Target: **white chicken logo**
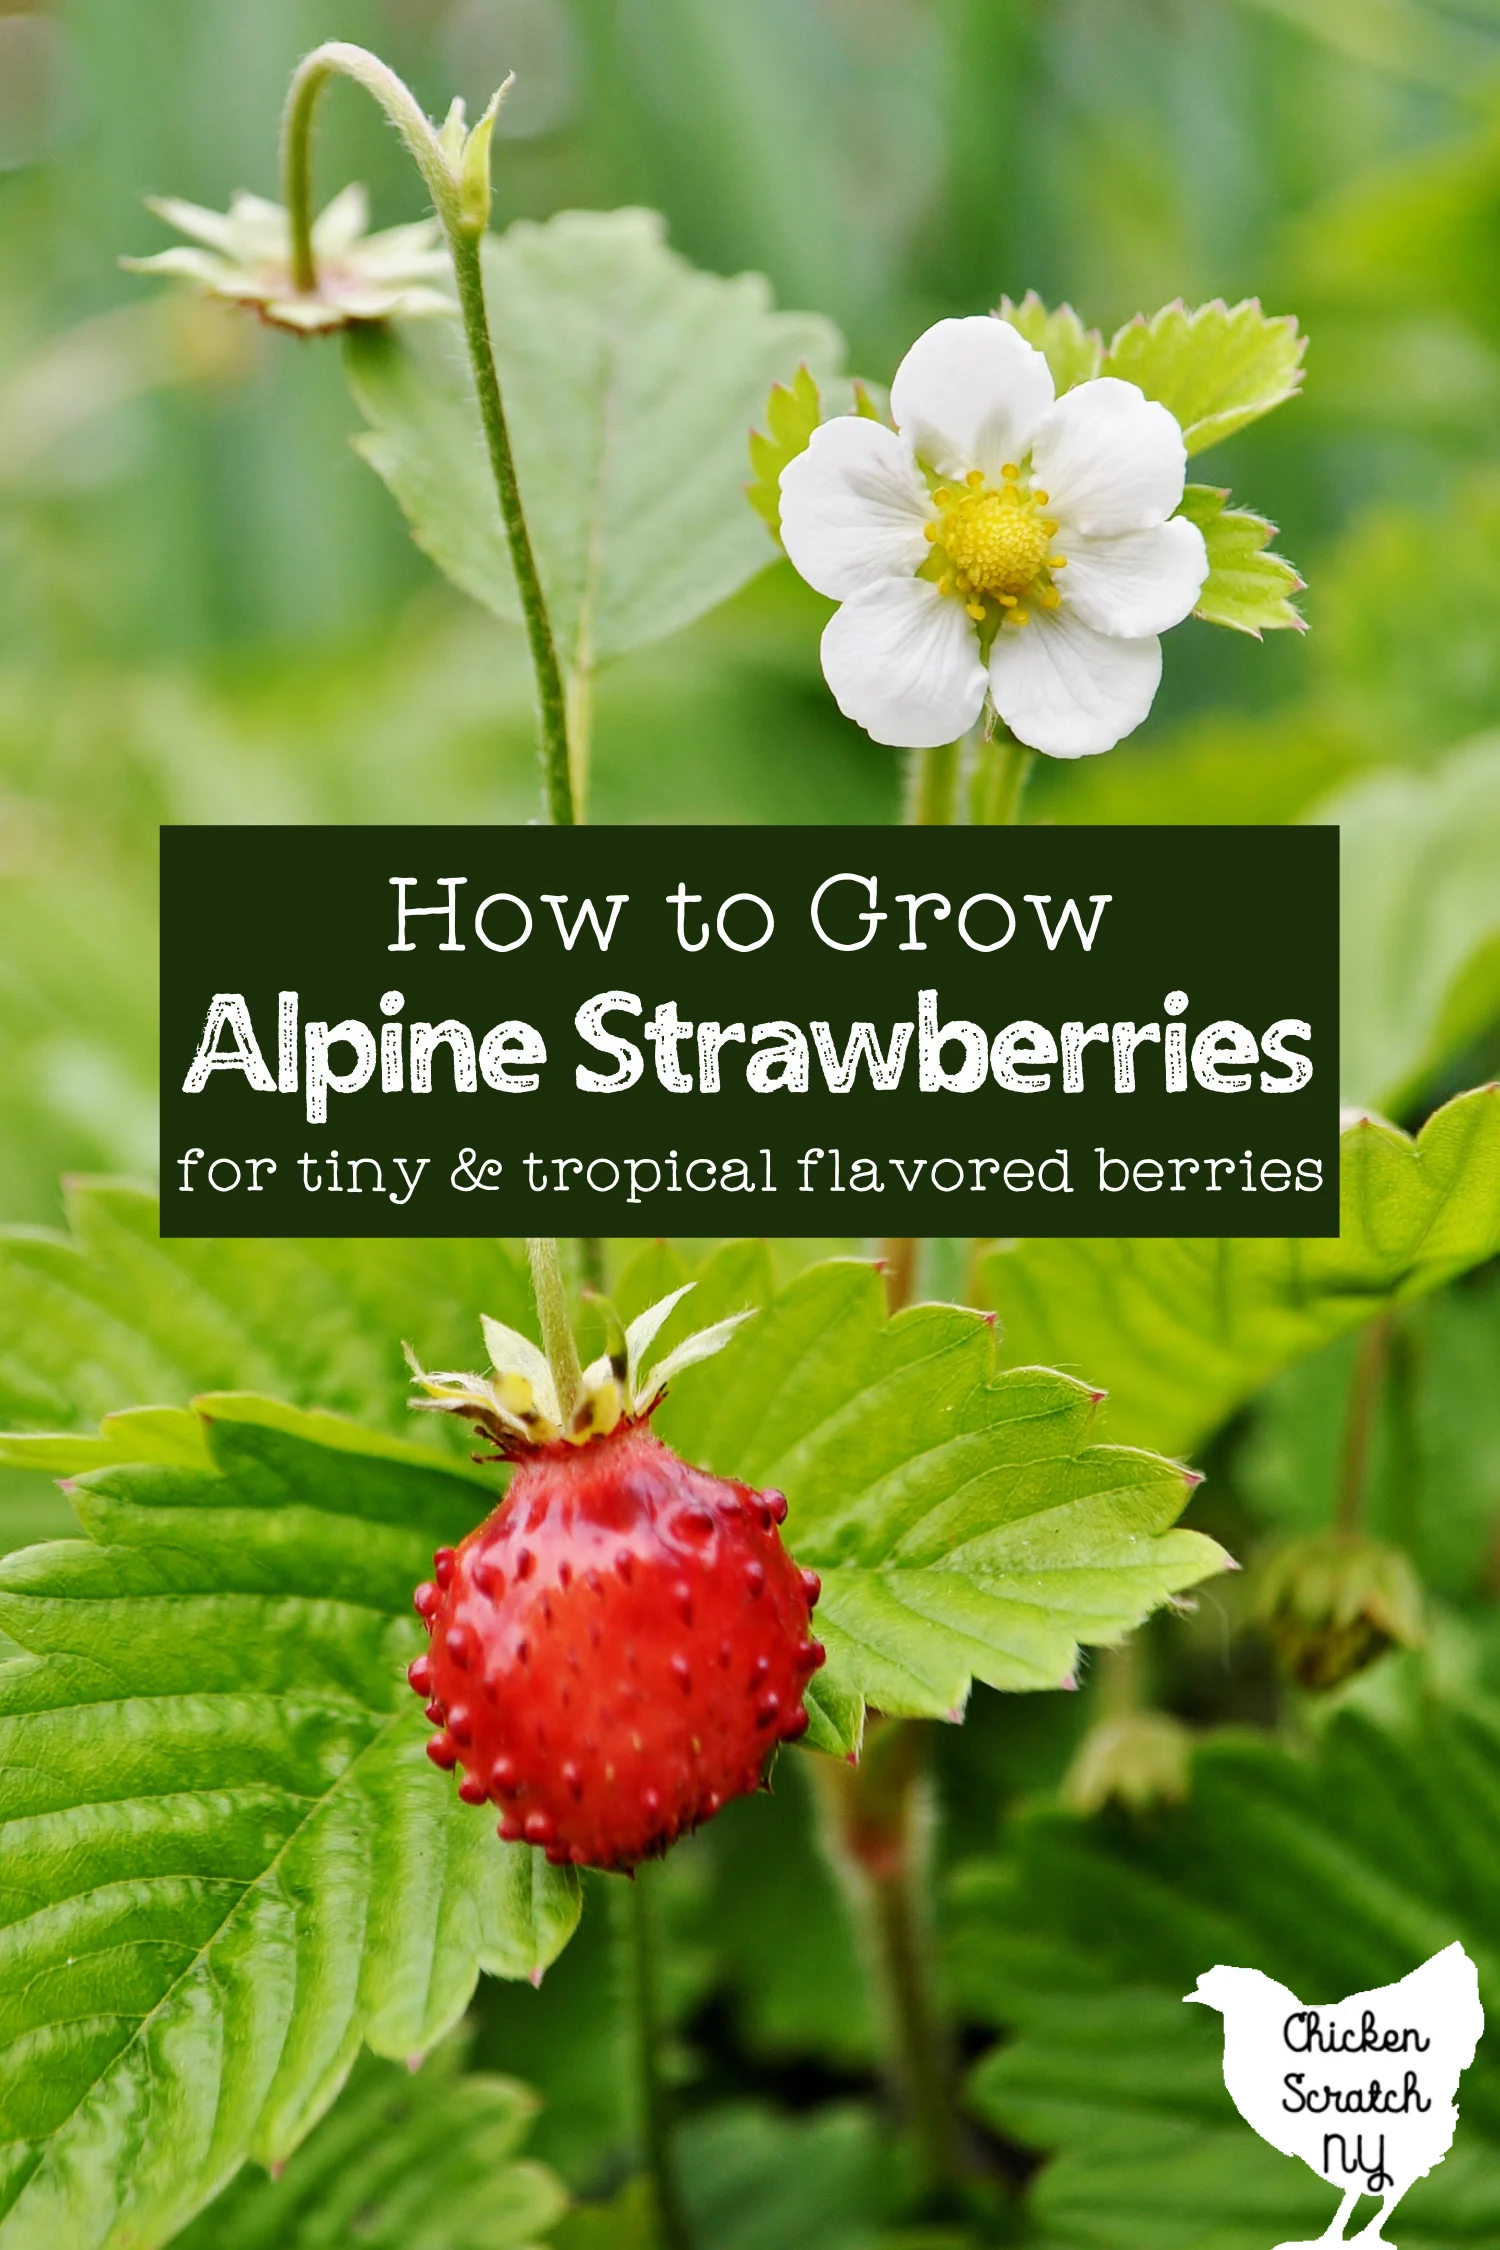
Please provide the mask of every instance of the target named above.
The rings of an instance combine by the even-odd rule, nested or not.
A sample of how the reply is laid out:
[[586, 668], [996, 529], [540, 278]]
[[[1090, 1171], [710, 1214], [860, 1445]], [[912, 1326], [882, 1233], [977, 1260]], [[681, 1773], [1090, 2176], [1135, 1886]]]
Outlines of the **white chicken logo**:
[[[1188, 1999], [1217, 2008], [1224, 2017], [1224, 2076], [1227, 2089], [1247, 2124], [1282, 2153], [1299, 2157], [1320, 2177], [1344, 2193], [1321, 2244], [1343, 2244], [1346, 2221], [1362, 2194], [1381, 2197], [1381, 2210], [1350, 2242], [1368, 2250], [1387, 2243], [1382, 2226], [1407, 2190], [1441, 2161], [1451, 2146], [1458, 2115], [1455, 2098], [1460, 2077], [1473, 2059], [1484, 2025], [1475, 1965], [1456, 1942], [1399, 1982], [1322, 2007], [1308, 2007], [1285, 1987], [1254, 1969], [1218, 1966], [1203, 1974]], [[1315, 2250], [1314, 2244], [1284, 2244], [1279, 2250]]]

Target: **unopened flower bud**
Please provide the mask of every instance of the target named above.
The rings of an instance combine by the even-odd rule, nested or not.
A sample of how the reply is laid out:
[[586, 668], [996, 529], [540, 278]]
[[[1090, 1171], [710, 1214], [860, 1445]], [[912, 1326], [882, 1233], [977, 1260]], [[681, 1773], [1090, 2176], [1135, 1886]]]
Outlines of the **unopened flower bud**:
[[465, 141], [459, 168], [459, 224], [465, 233], [477, 237], [483, 235], [489, 225], [492, 197], [490, 150], [495, 122], [500, 105], [514, 79], [509, 76], [492, 97], [488, 107]]
[[1269, 1642], [1282, 1675], [1311, 1692], [1327, 1692], [1368, 1667], [1393, 1646], [1419, 1648], [1426, 1639], [1421, 1589], [1408, 1559], [1398, 1550], [1360, 1534], [1334, 1531], [1295, 1540], [1278, 1550], [1259, 1568], [1253, 1611]]
[[1190, 1730], [1169, 1714], [1154, 1710], [1137, 1710], [1104, 1720], [1088, 1731], [1062, 1783], [1062, 1800], [1073, 1810], [1090, 1816], [1114, 1799], [1138, 1814], [1161, 1804], [1183, 1802], [1189, 1793], [1192, 1741]]

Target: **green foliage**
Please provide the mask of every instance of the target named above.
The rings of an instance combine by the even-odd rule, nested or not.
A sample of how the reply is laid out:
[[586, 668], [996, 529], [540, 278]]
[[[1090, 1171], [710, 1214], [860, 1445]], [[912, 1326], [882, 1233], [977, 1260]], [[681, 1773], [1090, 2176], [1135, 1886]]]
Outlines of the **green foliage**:
[[760, 2104], [724, 2105], [682, 2133], [684, 2196], [697, 2239], [709, 2250], [875, 2250], [879, 2220], [890, 2213], [894, 2198], [889, 2146], [883, 2146], [880, 2124], [869, 2109], [851, 2104], [829, 2104], [809, 2117], [781, 2117]]
[[1268, 317], [1254, 298], [1229, 307], [1220, 299], [1190, 310], [1178, 299], [1149, 320], [1139, 315], [1116, 333], [1104, 358], [1101, 372], [1136, 383], [1147, 395], [1168, 407], [1181, 426], [1189, 455], [1222, 441], [1293, 396], [1300, 386], [1305, 343], [1292, 316]]
[[1247, 511], [1227, 509], [1228, 492], [1218, 488], [1188, 485], [1178, 512], [1203, 530], [1210, 570], [1194, 612], [1199, 618], [1259, 638], [1265, 631], [1289, 628], [1302, 631], [1306, 626], [1291, 597], [1305, 584], [1291, 564], [1268, 547], [1277, 530], [1267, 519]]
[[1362, 1322], [1384, 1305], [1420, 1297], [1500, 1251], [1500, 1088], [1487, 1087], [1457, 1098], [1431, 1117], [1415, 1140], [1380, 1120], [1359, 1119], [1341, 1137], [1341, 1232], [1338, 1240], [1029, 1240], [990, 1254], [981, 1293], [1003, 1316], [1005, 1361], [1082, 1367], [1109, 1392], [1109, 1428], [1120, 1437], [1188, 1452], [1279, 1369]]
[[[1500, 1719], [1491, 1707], [1461, 1713], [1429, 1702], [1410, 1737], [1394, 1737], [1351, 1715], [1339, 1719], [1311, 1759], [1268, 1739], [1221, 1737], [1198, 1750], [1191, 1801], [1138, 1822], [1114, 1814], [1083, 1823], [1051, 1810], [1018, 1822], [1011, 1861], [974, 1866], [960, 1879], [949, 1966], [967, 2012], [1020, 2034], [978, 2065], [969, 2096], [980, 2116], [1026, 2146], [1054, 2152], [1028, 2196], [1042, 2240], [1086, 2250], [1263, 2250], [1268, 2241], [1311, 2238], [1331, 2217], [1332, 2192], [1296, 2161], [1279, 2156], [1239, 2119], [1221, 2081], [1222, 2025], [1214, 2012], [1181, 2002], [1200, 1972], [1218, 1962], [1258, 1967], [1313, 2003], [1395, 1981], [1457, 1937], [1480, 1964], [1481, 1989], [1493, 2019], [1500, 1916], [1489, 1871], [1500, 1848]], [[1492, 2240], [1500, 2220], [1500, 2068], [1491, 2037], [1464, 2078], [1454, 2153], [1403, 2202], [1398, 2232], [1416, 2250], [1451, 2250]]]
[[[693, 2239], [704, 2250], [874, 2250], [888, 2239], [879, 2225], [896, 2207], [892, 2164], [873, 2113], [851, 2103], [828, 2105], [805, 2117], [781, 2116], [763, 2104], [739, 2101], [687, 2120], [679, 2135], [680, 2166]], [[553, 2239], [556, 2250], [659, 2250], [647, 2183], [636, 2179], [607, 2205], [582, 2205], [571, 2212]]]
[[1428, 775], [1383, 770], [1353, 784], [1311, 812], [1311, 819], [1338, 823], [1342, 836], [1340, 1083], [1345, 1102], [1400, 1108], [1500, 1013], [1500, 737], [1488, 738], [1447, 759]]
[[[1495, 1528], [1500, 1519], [1500, 1349], [1500, 1267], [1494, 1266], [1402, 1312], [1392, 1336], [1389, 1376], [1372, 1431], [1362, 1516], [1372, 1533], [1407, 1550], [1430, 1590], [1454, 1603], [1491, 1598], [1495, 1584]], [[1332, 1522], [1341, 1478], [1358, 1339], [1347, 1337], [1287, 1369], [1256, 1399], [1253, 1420], [1233, 1459], [1234, 1487], [1258, 1521], [1277, 1533], [1306, 1534]]]
[[1388, 504], [1364, 511], [1319, 571], [1318, 630], [1311, 645], [1325, 692], [1337, 696], [1373, 747], [1404, 760], [1428, 759], [1478, 731], [1500, 724], [1500, 644], [1493, 629], [1496, 593], [1500, 580], [1500, 478], [1489, 467], [1459, 476], [1451, 492], [1425, 506]]
[[[74, 1432], [140, 1400], [180, 1405], [202, 1390], [253, 1388], [409, 1431], [409, 1382], [400, 1351], [401, 1337], [416, 1327], [434, 1363], [471, 1356], [480, 1309], [524, 1330], [532, 1326], [529, 1285], [522, 1262], [497, 1243], [484, 1241], [166, 1241], [159, 1239], [156, 1197], [126, 1183], [76, 1184], [67, 1195], [72, 1238], [19, 1228], [0, 1232], [0, 1418], [14, 1428]], [[136, 1444], [142, 1427], [134, 1420], [113, 1438]], [[90, 1458], [70, 1453], [67, 1466]]]
[[999, 317], [1014, 326], [1033, 347], [1045, 355], [1058, 394], [1100, 375], [1104, 349], [1098, 330], [1086, 329], [1071, 305], [1065, 303], [1050, 311], [1035, 291], [1029, 289], [1018, 304], [1003, 295], [997, 309]]
[[[491, 328], [529, 524], [564, 669], [571, 677], [678, 630], [726, 598], [767, 563], [766, 540], [745, 508], [740, 476], [746, 430], [763, 405], [768, 383], [802, 363], [827, 374], [842, 351], [833, 327], [818, 316], [777, 313], [759, 276], [726, 280], [696, 271], [668, 249], [656, 214], [566, 212], [541, 225], [523, 221], [484, 247]], [[351, 330], [345, 351], [352, 388], [371, 427], [357, 445], [394, 492], [424, 550], [466, 592], [509, 622], [521, 614], [465, 364], [454, 335], [368, 328]]]
[[370, 2057], [361, 2058], [333, 2111], [317, 2126], [278, 2179], [247, 2167], [201, 2217], [175, 2238], [179, 2250], [328, 2250], [347, 2241], [376, 2250], [522, 2250], [553, 2225], [567, 2201], [553, 2174], [516, 2156], [537, 2107], [535, 2097], [516, 2081], [461, 2070], [462, 2041], [446, 2040], [417, 2071]]
[[744, 488], [751, 506], [779, 539], [780, 529], [780, 472], [805, 450], [823, 415], [818, 385], [805, 362], [800, 365], [790, 386], [773, 383], [764, 411], [768, 434], [753, 430], [748, 444], [753, 481]]
[[824, 1576], [817, 1625], [829, 1655], [809, 1694], [815, 1745], [845, 1751], [859, 1742], [865, 1700], [894, 1715], [956, 1716], [976, 1678], [1009, 1690], [1057, 1686], [1073, 1669], [1079, 1643], [1113, 1642], [1171, 1596], [1224, 1566], [1221, 1551], [1199, 1534], [1172, 1529], [1192, 1486], [1179, 1467], [1148, 1454], [1088, 1443], [1096, 1398], [1081, 1382], [1037, 1368], [997, 1375], [994, 1331], [983, 1317], [953, 1306], [923, 1305], [885, 1321], [880, 1280], [868, 1265], [836, 1260], [807, 1270], [740, 1332], [713, 1366], [688, 1374], [657, 1426], [687, 1457], [789, 1494], [788, 1539], [799, 1560]]
[[338, 1444], [271, 1402], [224, 1398], [203, 1402], [213, 1469], [147, 1464], [98, 1470], [74, 1489], [86, 1539], [30, 1549], [0, 1565], [0, 1625], [31, 1654], [0, 1668], [5, 1887], [1, 1987], [8, 2061], [0, 2104], [0, 2243], [8, 2250], [70, 2242], [142, 2250], [164, 2241], [246, 2158], [282, 2162], [328, 2106], [364, 2043], [403, 2058], [433, 2045], [464, 2010], [480, 1969], [515, 1978], [545, 1965], [565, 1944], [578, 1914], [579, 1885], [524, 1847], [505, 1847], [424, 1757], [425, 1726], [402, 1673], [423, 1642], [409, 1599], [433, 1545], [463, 1534], [485, 1507], [476, 1487], [404, 1446], [341, 1426]]
[[788, 1756], [778, 1761], [771, 1795], [731, 1805], [703, 1834], [698, 1848], [711, 1867], [712, 1881], [700, 1916], [716, 1948], [718, 1976], [732, 2003], [740, 2035], [752, 2052], [768, 2061], [813, 2054], [845, 2070], [869, 2065], [876, 2045], [871, 2003], [848, 1910], [816, 1836], [817, 1811], [808, 1760]]

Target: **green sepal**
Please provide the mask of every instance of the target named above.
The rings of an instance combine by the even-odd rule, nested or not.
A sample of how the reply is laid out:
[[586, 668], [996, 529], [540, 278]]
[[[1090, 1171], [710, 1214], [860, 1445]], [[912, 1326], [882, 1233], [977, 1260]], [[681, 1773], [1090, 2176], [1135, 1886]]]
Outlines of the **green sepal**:
[[1269, 548], [1277, 527], [1267, 519], [1248, 511], [1227, 508], [1228, 491], [1204, 485], [1187, 485], [1177, 513], [1200, 527], [1208, 553], [1209, 573], [1193, 612], [1199, 619], [1259, 638], [1268, 630], [1306, 630], [1306, 622], [1291, 598], [1305, 583], [1290, 562]]
[[[790, 386], [777, 382], [771, 388], [766, 409], [768, 435], [754, 430], [748, 443], [753, 479], [745, 488], [748, 501], [780, 540], [780, 471], [806, 449], [823, 416], [819, 386], [805, 361], [800, 364]], [[873, 417], [874, 409], [860, 400], [856, 390], [856, 411]]]
[[1306, 343], [1293, 316], [1267, 316], [1256, 299], [1248, 299], [1230, 308], [1221, 299], [1190, 310], [1178, 299], [1148, 320], [1140, 315], [1117, 331], [1103, 360], [1101, 373], [1135, 383], [1147, 396], [1166, 406], [1179, 421], [1189, 455], [1227, 438], [1295, 394], [1300, 387]]
[[1047, 359], [1058, 395], [1100, 375], [1104, 346], [1099, 331], [1085, 328], [1077, 312], [1066, 302], [1051, 311], [1034, 290], [1028, 290], [1019, 304], [1002, 295], [996, 315], [1013, 327]]

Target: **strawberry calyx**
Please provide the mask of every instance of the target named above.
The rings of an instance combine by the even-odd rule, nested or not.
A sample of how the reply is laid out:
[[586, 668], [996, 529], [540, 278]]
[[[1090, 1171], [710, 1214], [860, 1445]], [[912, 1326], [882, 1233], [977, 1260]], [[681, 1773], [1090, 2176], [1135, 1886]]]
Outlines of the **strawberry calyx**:
[[719, 1352], [752, 1312], [741, 1312], [690, 1335], [647, 1370], [644, 1361], [670, 1315], [695, 1285], [691, 1282], [654, 1303], [626, 1327], [605, 1299], [597, 1299], [606, 1324], [606, 1351], [583, 1371], [579, 1396], [570, 1414], [563, 1413], [553, 1372], [544, 1353], [524, 1335], [487, 1315], [480, 1320], [491, 1362], [490, 1373], [423, 1370], [409, 1343], [403, 1347], [412, 1378], [425, 1394], [409, 1402], [413, 1409], [451, 1413], [473, 1422], [495, 1444], [495, 1453], [475, 1458], [513, 1460], [555, 1445], [578, 1446], [613, 1432], [624, 1423], [647, 1422], [680, 1371]]

